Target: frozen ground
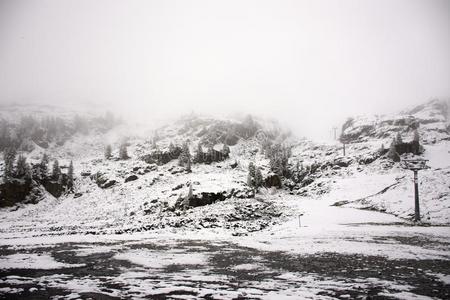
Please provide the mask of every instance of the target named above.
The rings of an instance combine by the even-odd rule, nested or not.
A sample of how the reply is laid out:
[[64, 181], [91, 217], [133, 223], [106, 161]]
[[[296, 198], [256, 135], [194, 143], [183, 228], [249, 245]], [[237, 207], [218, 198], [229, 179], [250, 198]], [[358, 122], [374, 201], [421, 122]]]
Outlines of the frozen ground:
[[350, 177], [337, 182], [330, 193], [316, 199], [281, 194], [271, 195], [272, 199], [286, 206], [291, 216], [287, 221], [262, 231], [241, 236], [234, 236], [222, 228], [195, 230], [184, 228], [117, 235], [76, 235], [40, 236], [35, 233], [2, 235], [0, 250], [0, 297], [20, 299], [68, 299], [87, 298], [100, 299], [139, 298], [162, 299], [416, 299], [448, 299], [450, 295], [450, 227], [415, 226], [398, 217], [378, 212], [331, 206], [336, 201], [357, 199], [377, 192], [395, 179], [395, 175], [388, 175]]

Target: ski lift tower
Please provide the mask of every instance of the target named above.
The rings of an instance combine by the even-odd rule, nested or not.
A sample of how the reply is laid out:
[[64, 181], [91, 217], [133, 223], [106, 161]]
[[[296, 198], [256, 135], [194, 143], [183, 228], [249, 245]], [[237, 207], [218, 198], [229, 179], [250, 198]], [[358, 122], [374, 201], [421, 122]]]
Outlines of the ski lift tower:
[[426, 164], [428, 160], [422, 159], [403, 159], [401, 163], [402, 167], [409, 170], [413, 171], [414, 175], [414, 184], [415, 206], [415, 216], [414, 220], [417, 222], [420, 221], [420, 213], [419, 198], [418, 177], [418, 171], [421, 170], [427, 169], [429, 168]]

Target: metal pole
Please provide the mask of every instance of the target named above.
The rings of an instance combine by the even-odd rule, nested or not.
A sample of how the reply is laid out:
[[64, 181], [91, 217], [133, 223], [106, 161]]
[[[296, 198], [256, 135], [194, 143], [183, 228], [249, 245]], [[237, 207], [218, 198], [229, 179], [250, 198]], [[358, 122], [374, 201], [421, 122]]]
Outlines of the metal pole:
[[418, 172], [417, 170], [413, 170], [414, 172], [414, 180], [415, 198], [415, 221], [420, 221], [420, 215], [419, 198], [418, 179]]
[[301, 216], [302, 215], [298, 215], [299, 225], [300, 228], [301, 226], [301, 218], [300, 220]]
[[346, 150], [345, 143], [343, 143], [343, 156], [347, 155], [346, 154]]

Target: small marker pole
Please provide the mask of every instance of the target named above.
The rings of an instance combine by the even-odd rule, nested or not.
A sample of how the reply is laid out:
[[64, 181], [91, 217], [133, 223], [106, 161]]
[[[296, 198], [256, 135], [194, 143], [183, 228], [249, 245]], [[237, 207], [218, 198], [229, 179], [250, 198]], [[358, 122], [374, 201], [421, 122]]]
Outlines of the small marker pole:
[[298, 215], [298, 219], [299, 227], [303, 227], [301, 225], [301, 216], [304, 214], [302, 213]]

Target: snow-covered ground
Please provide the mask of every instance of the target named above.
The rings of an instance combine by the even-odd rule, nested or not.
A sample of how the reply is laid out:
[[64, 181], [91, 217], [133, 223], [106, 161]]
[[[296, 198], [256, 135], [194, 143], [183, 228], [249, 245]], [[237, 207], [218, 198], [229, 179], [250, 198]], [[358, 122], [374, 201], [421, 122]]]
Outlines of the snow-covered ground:
[[[418, 226], [392, 215], [378, 212], [332, 206], [335, 201], [358, 199], [375, 193], [395, 181], [395, 173], [375, 176], [354, 176], [334, 182], [332, 192], [315, 198], [294, 196], [283, 192], [262, 195], [285, 206], [291, 212], [286, 221], [262, 231], [241, 236], [234, 236], [224, 228], [194, 230], [189, 228], [167, 229], [120, 235], [78, 235], [36, 236], [32, 234], [4, 234], [0, 240], [1, 258], [1, 269], [0, 293], [41, 297], [45, 294], [58, 295], [63, 299], [92, 296], [100, 294], [119, 297], [166, 297], [170, 299], [233, 299], [237, 297], [257, 299], [339, 299], [363, 297], [367, 294], [381, 298], [402, 299], [446, 299], [450, 291], [448, 279], [450, 275], [450, 231], [448, 227]], [[57, 269], [43, 273], [44, 269]], [[40, 268], [39, 273], [32, 271]]]
[[[193, 164], [192, 173], [186, 172], [174, 160], [162, 166], [150, 165], [140, 159], [151, 147], [150, 136], [132, 135], [124, 125], [106, 134], [75, 135], [62, 146], [51, 145], [48, 150], [65, 165], [73, 159], [76, 172], [75, 194], [68, 194], [56, 199], [49, 194], [39, 203], [0, 209], [0, 298], [68, 299], [112, 297], [137, 299], [148, 297], [158, 299], [347, 299], [425, 299], [450, 299], [450, 180], [450, 142], [446, 139], [444, 118], [437, 117], [426, 105], [423, 110], [413, 114], [427, 121], [439, 122], [438, 127], [427, 124], [420, 129], [422, 134], [428, 134], [422, 157], [428, 160], [430, 168], [419, 172], [422, 224], [412, 223], [414, 209], [412, 172], [405, 170], [385, 157], [376, 157], [381, 144], [388, 146], [393, 133], [383, 131], [398, 129], [404, 117], [369, 119], [356, 119], [349, 133], [356, 132], [369, 124], [385, 124], [359, 141], [346, 146], [346, 157], [337, 142], [319, 143], [296, 139], [291, 162], [300, 161], [305, 169], [318, 168], [308, 174], [312, 184], [277, 190], [261, 188], [254, 198], [248, 196], [247, 175], [249, 162], [253, 162], [262, 169], [264, 176], [269, 174], [268, 160], [260, 153], [258, 139], [242, 140], [232, 147], [229, 159], [208, 165]], [[194, 119], [186, 126], [182, 122], [160, 129], [159, 148], [164, 149], [172, 142], [180, 143], [188, 139], [193, 153], [203, 127], [208, 128], [216, 126], [221, 130], [227, 120]], [[233, 195], [215, 203], [183, 210], [174, 208], [177, 202], [188, 194], [190, 182], [195, 194], [207, 193]], [[130, 160], [107, 160], [102, 157], [105, 143], [113, 143], [116, 158], [119, 139], [128, 135]], [[108, 188], [99, 188], [92, 176], [97, 173], [116, 183]], [[37, 147], [27, 157], [33, 162], [39, 161], [44, 149]], [[137, 176], [134, 181], [125, 182], [131, 175]]]

